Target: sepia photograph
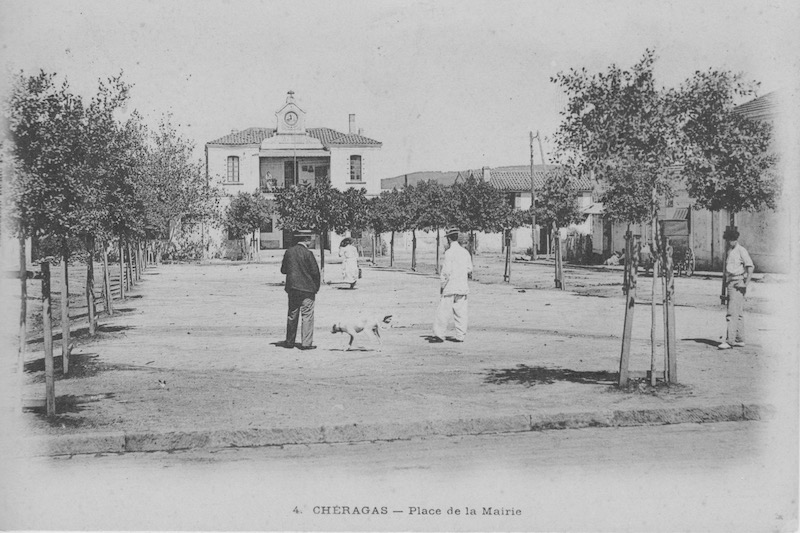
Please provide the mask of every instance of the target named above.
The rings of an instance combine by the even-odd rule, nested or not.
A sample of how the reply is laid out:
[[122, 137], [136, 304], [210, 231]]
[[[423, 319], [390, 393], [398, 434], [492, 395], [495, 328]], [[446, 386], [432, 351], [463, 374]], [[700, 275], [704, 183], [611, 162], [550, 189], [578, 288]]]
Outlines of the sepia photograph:
[[0, 529], [14, 531], [290, 531], [798, 532], [800, 344], [800, 4], [787, 0], [721, 1], [257, 0], [0, 0], [0, 425]]

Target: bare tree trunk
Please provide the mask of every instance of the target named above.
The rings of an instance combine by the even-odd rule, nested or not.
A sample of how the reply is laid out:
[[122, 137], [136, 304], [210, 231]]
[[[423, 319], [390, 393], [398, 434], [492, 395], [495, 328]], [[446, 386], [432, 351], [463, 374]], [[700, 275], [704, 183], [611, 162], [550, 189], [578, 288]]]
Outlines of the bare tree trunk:
[[[619, 382], [619, 387], [625, 387], [628, 383], [629, 366], [632, 329], [634, 314], [637, 266], [636, 257], [637, 255], [634, 249], [630, 224], [628, 224], [627, 230], [625, 235], [626, 247], [626, 260], [624, 268], [624, 274], [623, 289], [626, 301], [625, 310], [621, 352], [620, 359]], [[632, 257], [632, 260], [627, 260], [628, 257]]]
[[104, 284], [104, 296], [106, 312], [109, 316], [113, 316], [113, 305], [112, 301], [113, 299], [111, 291], [110, 276], [108, 261], [108, 250], [106, 242], [102, 243], [102, 252]]
[[417, 241], [416, 234], [414, 229], [412, 229], [412, 254], [411, 269], [412, 271], [416, 271], [416, 251]]
[[120, 234], [118, 246], [119, 250], [119, 266], [120, 276], [119, 281], [120, 295], [120, 299], [123, 300], [125, 299], [125, 294], [127, 287], [126, 271], [124, 255], [124, 245], [122, 236]]
[[127, 274], [128, 274], [127, 278], [129, 281], [129, 288], [132, 288], [135, 284], [133, 274], [133, 263], [131, 251], [131, 245], [129, 241], [125, 244], [125, 251], [127, 254], [127, 263], [126, 261], [127, 268]]
[[325, 248], [325, 238], [327, 233], [324, 229], [320, 235], [320, 271], [321, 279], [322, 283], [325, 283], [325, 277], [324, 273], [325, 267], [325, 254], [324, 256]]
[[45, 261], [41, 263], [42, 283], [42, 311], [44, 346], [45, 372], [46, 394], [46, 413], [49, 418], [55, 415], [54, 365], [53, 352], [53, 344], [51, 310], [50, 264]]
[[86, 285], [87, 311], [89, 323], [89, 335], [94, 336], [96, 332], [96, 314], [94, 292], [94, 238], [90, 236], [87, 239], [86, 244], [88, 255], [86, 277]]
[[69, 251], [66, 237], [62, 241], [62, 258], [61, 281], [61, 321], [62, 339], [61, 343], [62, 349], [63, 374], [67, 376], [69, 372], [70, 342], [69, 296], [68, 275], [68, 269]]
[[651, 386], [655, 386], [656, 382], [656, 372], [655, 368], [656, 354], [656, 318], [657, 314], [655, 297], [660, 264], [660, 253], [658, 253], [658, 239], [657, 224], [658, 226], [657, 216], [654, 211], [652, 219], [653, 237], [653, 244], [651, 249], [651, 253], [654, 259], [652, 284], [651, 287], [651, 329], [650, 333], [651, 349]]
[[438, 227], [436, 230], [436, 272], [437, 276], [439, 274], [440, 256], [440, 232]]
[[392, 267], [393, 266], [394, 258], [394, 250], [395, 232], [393, 231], [391, 232], [390, 249], [390, 265], [388, 266]]
[[19, 240], [19, 265], [20, 287], [20, 308], [19, 331], [18, 362], [17, 366], [20, 378], [24, 375], [24, 358], [26, 350], [27, 338], [27, 272], [26, 239], [24, 234], [20, 231]]
[[378, 239], [377, 238], [377, 234], [373, 231], [372, 238], [372, 252], [371, 250], [372, 262], [373, 266], [375, 265], [376, 257], [376, 248]]

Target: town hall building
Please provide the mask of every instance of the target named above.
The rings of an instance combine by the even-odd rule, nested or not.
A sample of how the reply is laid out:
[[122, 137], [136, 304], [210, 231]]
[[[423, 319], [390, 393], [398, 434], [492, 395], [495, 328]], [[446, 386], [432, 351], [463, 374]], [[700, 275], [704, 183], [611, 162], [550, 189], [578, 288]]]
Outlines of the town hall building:
[[[240, 131], [236, 130], [205, 145], [206, 167], [209, 183], [221, 189], [223, 196], [220, 207], [223, 213], [232, 198], [239, 192], [251, 192], [260, 191], [272, 199], [276, 190], [301, 184], [316, 184], [328, 180], [333, 187], [341, 190], [365, 188], [369, 197], [380, 193], [380, 180], [371, 170], [382, 146], [380, 142], [365, 136], [356, 127], [354, 114], [349, 115], [349, 128], [347, 133], [324, 127], [306, 128], [306, 112], [296, 103], [293, 91], [289, 91], [285, 103], [275, 114], [275, 128], [253, 127]], [[256, 244], [259, 249], [275, 249], [286, 248], [292, 244], [292, 233], [281, 230], [275, 213], [271, 224], [261, 228]], [[232, 242], [225, 227], [209, 231], [209, 251], [213, 256], [216, 252], [229, 257], [241, 248], [240, 241]]]

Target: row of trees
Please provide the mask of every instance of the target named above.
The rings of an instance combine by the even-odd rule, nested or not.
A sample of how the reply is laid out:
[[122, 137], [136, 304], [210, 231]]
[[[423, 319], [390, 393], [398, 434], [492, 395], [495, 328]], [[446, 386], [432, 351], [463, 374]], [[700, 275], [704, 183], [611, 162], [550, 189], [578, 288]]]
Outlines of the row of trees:
[[[735, 225], [735, 212], [775, 208], [780, 184], [775, 170], [776, 156], [770, 152], [771, 124], [750, 120], [734, 111], [737, 100], [754, 95], [758, 84], [745, 82], [742, 75], [713, 69], [696, 73], [677, 88], [657, 88], [653, 71], [656, 57], [653, 51], [647, 50], [641, 60], [628, 71], [612, 65], [604, 72], [590, 74], [584, 69], [559, 73], [551, 80], [562, 87], [568, 96], [568, 103], [555, 139], [562, 162], [574, 172], [593, 175], [600, 183], [607, 217], [628, 224], [625, 287], [627, 300], [621, 359], [620, 384], [627, 382], [627, 360], [630, 348], [630, 333], [635, 295], [635, 272], [629, 272], [634, 252], [630, 228], [631, 224], [648, 223], [652, 226], [651, 252], [663, 266], [671, 261], [666, 240], [659, 233], [657, 218], [659, 201], [672, 196], [678, 179], [682, 180], [696, 206], [712, 210], [728, 210], [731, 226]], [[676, 382], [676, 365], [674, 351], [674, 319], [670, 323], [672, 291], [671, 279], [664, 284], [665, 340], [665, 379]], [[651, 383], [655, 385], [655, 293], [657, 280], [654, 274], [652, 291], [651, 354]]]
[[[97, 92], [87, 99], [72, 91], [67, 80], [58, 83], [56, 75], [43, 71], [31, 76], [20, 73], [15, 76], [9, 96], [3, 106], [9, 130], [5, 153], [3, 224], [19, 239], [23, 298], [20, 317], [20, 361], [25, 345], [25, 243], [28, 238], [60, 242], [58, 257], [51, 260], [61, 262], [63, 372], [69, 373], [69, 350], [68, 263], [74, 253], [88, 253], [86, 287], [90, 334], [94, 334], [96, 323], [93, 262], [99, 254], [106, 266], [108, 249], [119, 249], [121, 268], [127, 254], [130, 261], [145, 242], [173, 237], [172, 233], [186, 222], [215, 219], [217, 192], [207, 185], [203, 163], [193, 157], [194, 144], [178, 134], [167, 116], [163, 117], [155, 129], [148, 128], [137, 111], [127, 112], [131, 85], [123, 81], [122, 74], [99, 82]], [[110, 290], [106, 281], [106, 310], [110, 311]]]

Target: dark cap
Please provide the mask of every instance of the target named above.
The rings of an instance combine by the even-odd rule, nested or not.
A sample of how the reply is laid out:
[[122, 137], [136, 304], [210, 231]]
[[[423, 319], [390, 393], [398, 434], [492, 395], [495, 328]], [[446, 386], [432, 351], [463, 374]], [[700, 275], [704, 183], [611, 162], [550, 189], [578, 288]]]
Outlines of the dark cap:
[[728, 228], [724, 231], [723, 235], [723, 239], [729, 241], [734, 241], [738, 240], [739, 236], [739, 232], [735, 229]]
[[450, 227], [445, 230], [445, 235], [447, 236], [454, 235], [458, 235], [459, 233], [459, 229], [456, 227]]
[[299, 230], [294, 232], [294, 238], [297, 240], [311, 239], [312, 237], [312, 232], [307, 230]]

